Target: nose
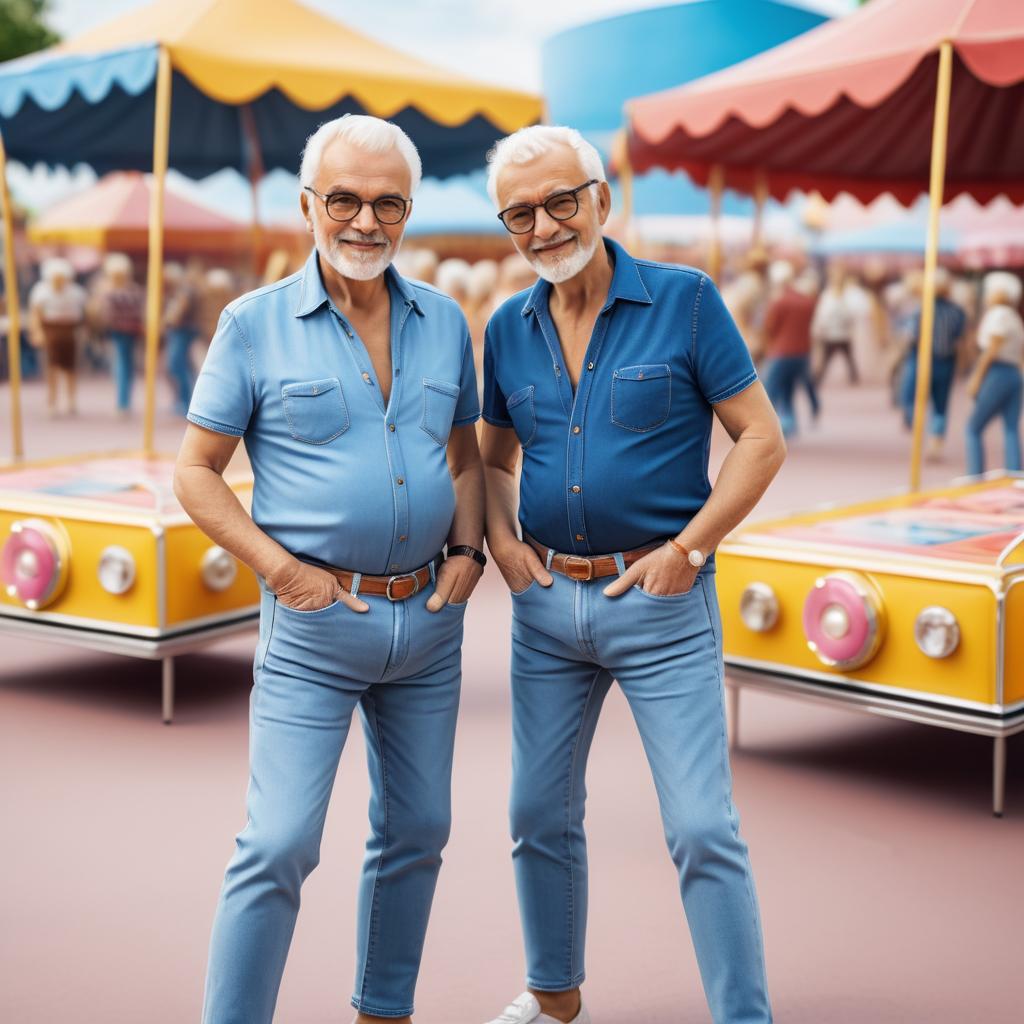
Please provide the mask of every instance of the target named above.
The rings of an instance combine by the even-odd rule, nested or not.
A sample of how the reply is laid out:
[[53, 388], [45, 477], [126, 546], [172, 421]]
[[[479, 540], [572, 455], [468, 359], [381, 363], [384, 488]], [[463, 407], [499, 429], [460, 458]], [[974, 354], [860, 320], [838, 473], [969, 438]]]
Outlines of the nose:
[[534, 211], [535, 218], [535, 222], [533, 234], [543, 240], [551, 239], [562, 230], [562, 222], [558, 221], [552, 217], [542, 205]]
[[365, 234], [369, 234], [375, 232], [377, 228], [377, 222], [371, 204], [365, 203], [360, 210], [356, 217], [350, 222], [350, 226]]

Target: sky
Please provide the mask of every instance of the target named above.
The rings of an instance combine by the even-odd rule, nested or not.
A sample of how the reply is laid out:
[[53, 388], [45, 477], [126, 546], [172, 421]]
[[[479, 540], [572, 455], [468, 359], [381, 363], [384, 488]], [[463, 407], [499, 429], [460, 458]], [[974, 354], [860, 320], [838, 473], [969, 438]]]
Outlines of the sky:
[[[571, 26], [643, 8], [668, 6], [661, 0], [517, 0], [511, 5], [508, 0], [303, 0], [307, 4], [403, 50], [466, 75], [520, 89], [539, 92], [541, 81], [540, 46], [547, 37]], [[146, 4], [149, 0], [51, 0], [49, 24], [64, 36], [70, 36]], [[788, 0], [791, 4], [835, 16], [851, 11], [857, 0]]]

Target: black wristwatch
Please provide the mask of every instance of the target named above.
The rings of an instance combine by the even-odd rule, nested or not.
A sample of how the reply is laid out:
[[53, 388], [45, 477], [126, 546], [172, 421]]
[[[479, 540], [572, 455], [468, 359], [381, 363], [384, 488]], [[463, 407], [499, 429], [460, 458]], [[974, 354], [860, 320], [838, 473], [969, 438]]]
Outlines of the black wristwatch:
[[487, 560], [486, 555], [481, 551], [471, 546], [465, 545], [456, 545], [447, 547], [447, 556], [460, 555], [471, 557], [474, 560], [482, 567], [486, 566]]

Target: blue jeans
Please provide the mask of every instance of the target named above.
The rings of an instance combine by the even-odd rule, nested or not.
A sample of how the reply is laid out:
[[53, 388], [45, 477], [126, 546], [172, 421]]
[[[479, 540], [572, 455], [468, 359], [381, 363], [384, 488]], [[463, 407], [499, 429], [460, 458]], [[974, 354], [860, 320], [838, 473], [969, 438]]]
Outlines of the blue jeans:
[[450, 827], [450, 781], [460, 686], [464, 604], [429, 613], [424, 606], [434, 587], [392, 605], [384, 596], [366, 596], [370, 611], [359, 615], [338, 602], [314, 613], [291, 610], [264, 589], [250, 709], [250, 782], [247, 801], [248, 820], [226, 872], [212, 933], [203, 1016], [203, 1024], [270, 1024], [298, 911], [301, 884], [318, 863], [320, 841], [335, 774], [354, 711], [358, 706], [364, 727], [371, 784], [370, 830], [359, 892], [357, 931], [357, 967], [352, 1005], [368, 1014], [398, 1018], [412, 1013], [415, 986], [434, 889]]
[[771, 360], [765, 370], [765, 389], [777, 413], [784, 435], [790, 436], [796, 433], [797, 423], [793, 406], [794, 392], [798, 383], [806, 382], [813, 409], [817, 409], [817, 396], [813, 390], [813, 382], [810, 371], [810, 361], [807, 355], [775, 357]]
[[167, 335], [166, 366], [176, 393], [176, 409], [183, 415], [187, 412], [195, 383], [196, 375], [189, 358], [189, 349], [196, 335], [195, 331], [190, 327], [168, 328]]
[[984, 453], [982, 435], [989, 422], [998, 415], [1002, 417], [1004, 432], [1004, 466], [1011, 471], [1020, 471], [1022, 466], [1020, 428], [1022, 405], [1022, 373], [1020, 367], [1004, 362], [995, 361], [991, 364], [982, 381], [974, 407], [966, 428], [967, 472], [973, 476], [984, 472]]
[[583, 982], [588, 883], [584, 817], [586, 762], [604, 698], [615, 678], [633, 712], [654, 778], [669, 851], [678, 871], [682, 900], [714, 1024], [767, 1024], [771, 1021], [759, 911], [746, 846], [738, 833], [738, 816], [732, 801], [724, 709], [720, 619], [712, 571], [704, 570], [686, 595], [651, 597], [634, 588], [616, 599], [602, 595], [609, 578], [578, 583], [556, 572], [550, 589], [535, 582], [513, 598], [512, 653], [513, 759], [511, 814], [514, 865], [526, 951], [528, 985], [537, 990], [565, 991]]
[[123, 332], [115, 331], [110, 333], [114, 356], [113, 363], [113, 371], [115, 383], [117, 407], [120, 410], [129, 410], [131, 401], [131, 392], [133, 380], [133, 357], [136, 340], [136, 335]]
[[[944, 437], [947, 426], [947, 412], [956, 366], [956, 356], [943, 358], [933, 358], [930, 385], [932, 415], [929, 426], [929, 432], [935, 437]], [[912, 349], [905, 363], [900, 402], [904, 411], [904, 423], [909, 429], [913, 424], [917, 371], [917, 351]]]

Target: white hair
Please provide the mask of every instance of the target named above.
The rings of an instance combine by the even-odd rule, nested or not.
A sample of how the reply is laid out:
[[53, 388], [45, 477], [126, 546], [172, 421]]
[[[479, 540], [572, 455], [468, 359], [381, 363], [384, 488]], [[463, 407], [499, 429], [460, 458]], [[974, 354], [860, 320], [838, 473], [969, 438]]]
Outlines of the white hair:
[[986, 275], [983, 282], [983, 294], [986, 305], [992, 304], [996, 296], [1001, 297], [1004, 303], [1015, 307], [1020, 304], [1024, 289], [1020, 278], [1015, 274], [1004, 271], [995, 271]]
[[323, 124], [307, 138], [302, 154], [300, 170], [300, 183], [303, 187], [311, 186], [321, 163], [324, 151], [329, 144], [339, 138], [343, 138], [356, 147], [369, 153], [380, 154], [396, 148], [407, 163], [410, 173], [410, 194], [415, 192], [422, 177], [422, 164], [417, 149], [407, 134], [397, 125], [379, 118], [367, 115], [347, 114]]
[[111, 276], [115, 276], [119, 274], [129, 277], [132, 275], [132, 266], [130, 258], [126, 254], [118, 252], [113, 252], [106, 255], [103, 261], [102, 268], [104, 275]]
[[576, 130], [565, 126], [533, 125], [521, 129], [498, 141], [487, 155], [488, 167], [487, 190], [493, 202], [497, 205], [497, 180], [502, 170], [509, 164], [526, 164], [561, 145], [567, 145], [576, 151], [582, 170], [587, 177], [602, 182], [607, 181], [602, 159], [596, 148]]
[[793, 280], [796, 273], [793, 266], [790, 262], [783, 260], [775, 260], [769, 265], [768, 272], [768, 278], [771, 285], [775, 287], [779, 287], [790, 284]]
[[498, 278], [498, 265], [496, 261], [491, 259], [483, 259], [473, 264], [469, 271], [468, 294], [471, 301], [482, 302], [490, 296], [496, 286]]
[[449, 258], [442, 261], [437, 267], [435, 281], [435, 286], [440, 290], [450, 296], [457, 298], [461, 295], [464, 299], [468, 293], [470, 282], [470, 266], [467, 261], [459, 258]]
[[42, 280], [49, 282], [58, 277], [62, 277], [71, 282], [74, 278], [74, 273], [71, 265], [69, 261], [60, 257], [53, 257], [47, 259], [41, 264], [40, 273]]

